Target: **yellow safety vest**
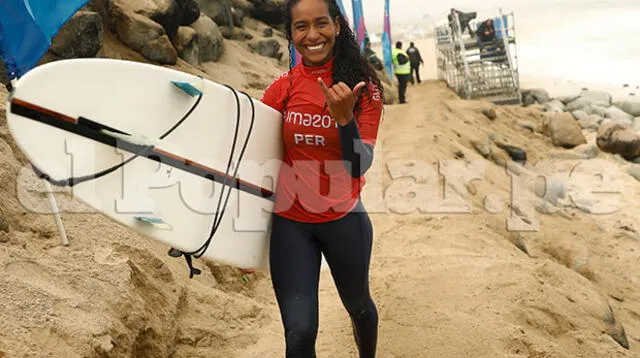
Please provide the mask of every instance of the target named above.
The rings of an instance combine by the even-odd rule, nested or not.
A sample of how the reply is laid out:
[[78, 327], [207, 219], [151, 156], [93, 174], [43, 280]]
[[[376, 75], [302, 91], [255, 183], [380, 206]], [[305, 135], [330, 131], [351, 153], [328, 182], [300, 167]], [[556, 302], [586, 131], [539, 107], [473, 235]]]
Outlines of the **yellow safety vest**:
[[[411, 67], [409, 59], [409, 57], [406, 52], [400, 49], [396, 48], [394, 48], [392, 54], [392, 61], [394, 69], [394, 73], [396, 74], [403, 75], [411, 74]], [[404, 64], [399, 64], [398, 61], [398, 56], [401, 52], [407, 58], [407, 62]]]

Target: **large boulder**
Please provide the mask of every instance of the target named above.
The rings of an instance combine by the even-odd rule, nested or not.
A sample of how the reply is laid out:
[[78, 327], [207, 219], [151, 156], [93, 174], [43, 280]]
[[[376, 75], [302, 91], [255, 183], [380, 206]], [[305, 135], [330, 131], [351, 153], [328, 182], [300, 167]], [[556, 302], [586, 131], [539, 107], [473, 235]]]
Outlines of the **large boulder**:
[[543, 121], [542, 128], [542, 132], [551, 138], [553, 145], [566, 148], [572, 148], [579, 145], [588, 143], [582, 132], [581, 127], [570, 113], [564, 112], [554, 112], [546, 115]]
[[607, 107], [611, 106], [612, 102], [612, 97], [609, 93], [602, 91], [587, 90], [580, 93], [580, 97], [588, 101], [593, 105], [598, 106]]
[[168, 4], [168, 8], [165, 9], [159, 8], [155, 12], [145, 15], [161, 25], [165, 30], [165, 31], [171, 40], [175, 37], [180, 26], [187, 26], [197, 21], [200, 15], [200, 10], [198, 4], [193, 0], [174, 0]]
[[617, 101], [619, 102], [614, 102], [613, 105], [625, 112], [635, 117], [639, 117], [640, 115], [640, 101]]
[[632, 159], [638, 157], [640, 154], [640, 135], [627, 126], [611, 122], [604, 123], [598, 128], [596, 143], [601, 150], [608, 153], [618, 154], [627, 159]]
[[544, 89], [524, 89], [520, 91], [525, 105], [529, 105], [537, 103], [540, 104], [545, 104], [551, 100], [549, 93]]
[[[151, 0], [147, 3], [142, 3], [137, 1], [127, 2], [123, 0], [109, 0], [106, 10], [109, 16], [110, 22], [110, 26], [116, 34], [119, 39], [126, 45], [142, 54], [148, 60], [162, 64], [174, 65], [177, 61], [177, 53], [164, 29], [161, 25], [142, 14], [155, 12], [150, 4], [160, 0]], [[164, 1], [168, 4], [168, 0]], [[147, 6], [140, 6], [143, 4]]]
[[210, 18], [203, 13], [198, 20], [190, 26], [196, 31], [197, 37], [197, 44], [200, 62], [213, 62], [218, 61], [223, 52], [223, 42], [224, 40], [221, 32], [217, 24]]
[[233, 17], [233, 13], [231, 0], [196, 0], [200, 9], [203, 14], [207, 16], [215, 22], [218, 26], [225, 27], [232, 27], [234, 22]]
[[253, 11], [249, 14], [254, 18], [264, 22], [272, 26], [276, 27], [284, 24], [284, 8], [285, 0], [249, 0], [254, 6]]
[[183, 26], [179, 28], [175, 37], [173, 41], [174, 46], [178, 52], [178, 56], [184, 60], [188, 63], [194, 65], [200, 65], [200, 60], [198, 38], [196, 30], [190, 27]]
[[249, 43], [249, 48], [255, 52], [263, 56], [268, 57], [275, 58], [280, 60], [284, 54], [280, 50], [281, 47], [279, 42], [275, 39], [266, 39], [264, 40], [260, 40]]
[[54, 54], [62, 58], [87, 58], [94, 57], [102, 47], [103, 41], [103, 24], [102, 19], [98, 13], [87, 11], [79, 11], [61, 28], [53, 39], [50, 49]]

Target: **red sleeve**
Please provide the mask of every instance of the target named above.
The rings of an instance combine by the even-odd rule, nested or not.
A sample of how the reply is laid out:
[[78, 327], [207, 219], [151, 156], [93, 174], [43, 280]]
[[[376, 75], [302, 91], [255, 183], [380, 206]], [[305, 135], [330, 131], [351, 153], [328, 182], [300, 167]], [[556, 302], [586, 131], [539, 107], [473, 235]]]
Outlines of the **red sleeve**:
[[357, 114], [357, 120], [361, 140], [365, 143], [375, 146], [383, 108], [382, 94], [379, 88], [373, 83], [368, 86], [369, 94], [365, 93], [362, 97], [362, 101], [360, 105], [360, 109]]
[[288, 72], [286, 72], [270, 84], [265, 91], [261, 99], [261, 102], [282, 113], [284, 109], [284, 98], [286, 95], [286, 87], [288, 75]]

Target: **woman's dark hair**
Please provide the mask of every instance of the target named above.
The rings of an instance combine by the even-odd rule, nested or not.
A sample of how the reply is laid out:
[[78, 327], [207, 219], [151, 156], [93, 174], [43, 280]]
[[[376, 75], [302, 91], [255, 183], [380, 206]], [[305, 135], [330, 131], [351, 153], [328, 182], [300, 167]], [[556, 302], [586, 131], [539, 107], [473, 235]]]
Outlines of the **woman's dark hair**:
[[[328, 6], [330, 16], [333, 22], [337, 18], [340, 26], [340, 31], [336, 39], [334, 49], [333, 84], [343, 82], [353, 89], [355, 85], [362, 81], [367, 83], [373, 82], [379, 89], [382, 97], [383, 87], [375, 71], [369, 62], [367, 58], [362, 55], [354, 33], [351, 29], [335, 0], [323, 0]], [[290, 62], [290, 70], [295, 55], [292, 51], [292, 8], [302, 0], [289, 0], [285, 2], [285, 11], [284, 16], [286, 37], [289, 42]], [[362, 91], [369, 96], [368, 86], [365, 86]], [[360, 101], [356, 105], [356, 109]]]

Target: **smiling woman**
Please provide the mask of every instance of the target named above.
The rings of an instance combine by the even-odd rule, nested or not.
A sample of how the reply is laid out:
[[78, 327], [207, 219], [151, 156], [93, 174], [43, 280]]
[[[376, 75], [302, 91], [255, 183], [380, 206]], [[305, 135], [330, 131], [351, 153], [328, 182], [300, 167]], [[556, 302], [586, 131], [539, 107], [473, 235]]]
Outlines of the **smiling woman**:
[[285, 24], [288, 39], [302, 56], [302, 61], [270, 85], [263, 95], [262, 101], [283, 114], [284, 155], [278, 178], [270, 242], [270, 268], [273, 285], [284, 325], [287, 357], [315, 357], [315, 344], [318, 328], [318, 284], [322, 254], [326, 259], [342, 301], [351, 318], [355, 340], [362, 358], [375, 357], [378, 320], [377, 310], [369, 291], [369, 267], [373, 237], [372, 224], [360, 198], [365, 173], [371, 165], [383, 107], [380, 81], [366, 59], [361, 54], [354, 35], [334, 0], [289, 0], [285, 10]]

